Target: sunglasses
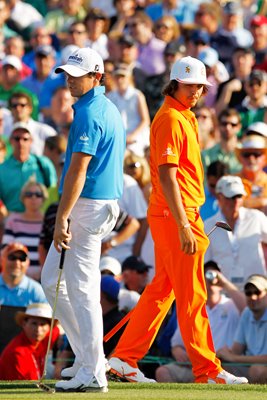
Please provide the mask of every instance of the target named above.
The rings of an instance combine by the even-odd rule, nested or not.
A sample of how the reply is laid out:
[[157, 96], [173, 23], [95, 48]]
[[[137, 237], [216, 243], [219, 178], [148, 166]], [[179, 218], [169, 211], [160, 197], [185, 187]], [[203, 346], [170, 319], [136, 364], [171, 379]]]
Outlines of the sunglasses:
[[253, 157], [257, 158], [261, 157], [264, 153], [254, 152], [241, 152], [241, 156], [244, 158], [249, 158], [253, 156]]
[[24, 197], [27, 198], [31, 198], [35, 196], [35, 197], [39, 198], [43, 198], [43, 194], [40, 192], [35, 191], [37, 192], [32, 192], [28, 191], [30, 192], [25, 192]]
[[10, 106], [10, 108], [15, 108], [20, 107], [24, 108], [24, 107], [28, 106], [28, 103], [11, 103]]
[[245, 293], [246, 297], [251, 297], [255, 295], [258, 296], [260, 296], [262, 292], [258, 290], [246, 290]]
[[242, 194], [237, 194], [239, 195], [236, 195], [232, 197], [226, 197], [226, 199], [231, 200], [241, 199], [243, 196]]
[[198, 114], [200, 115], [196, 115], [196, 119], [197, 118], [207, 119], [210, 118], [210, 115]]
[[173, 26], [164, 24], [158, 24], [157, 26], [156, 24], [156, 29], [164, 28], [167, 29], [173, 29]]
[[125, 167], [128, 168], [132, 169], [141, 167], [141, 163], [140, 162], [137, 162], [129, 164]]
[[221, 125], [225, 127], [228, 125], [231, 125], [233, 127], [237, 127], [239, 124], [239, 122], [235, 123], [228, 121], [221, 121], [220, 124]]
[[7, 258], [8, 258], [9, 261], [14, 261], [18, 260], [22, 262], [25, 262], [27, 259], [27, 255], [25, 254], [17, 255], [13, 254], [9, 254]]
[[77, 30], [70, 30], [69, 33], [72, 34], [79, 34], [80, 35], [86, 33], [86, 31], [85, 30], [81, 31]]
[[249, 83], [249, 87], [259, 86], [260, 88], [262, 85], [262, 83], [261, 82], [253, 81]]
[[26, 142], [30, 140], [30, 137], [23, 137], [13, 136], [12, 139], [13, 140], [17, 142], [23, 141]]
[[139, 22], [135, 22], [127, 24], [128, 28], [134, 28], [138, 26], [139, 24]]

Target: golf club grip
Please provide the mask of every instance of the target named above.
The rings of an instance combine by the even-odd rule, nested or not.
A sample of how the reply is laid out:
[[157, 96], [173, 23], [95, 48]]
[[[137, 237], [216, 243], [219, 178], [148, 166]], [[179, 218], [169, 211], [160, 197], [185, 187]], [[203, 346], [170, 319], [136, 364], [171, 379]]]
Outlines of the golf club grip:
[[61, 253], [59, 267], [59, 269], [63, 269], [64, 262], [65, 258], [66, 249], [62, 248]]
[[[65, 259], [66, 249], [62, 248], [61, 253], [59, 267], [59, 269], [63, 269], [64, 261]], [[68, 232], [69, 232], [70, 224], [70, 219], [68, 219], [67, 222], [68, 222], [67, 231]]]

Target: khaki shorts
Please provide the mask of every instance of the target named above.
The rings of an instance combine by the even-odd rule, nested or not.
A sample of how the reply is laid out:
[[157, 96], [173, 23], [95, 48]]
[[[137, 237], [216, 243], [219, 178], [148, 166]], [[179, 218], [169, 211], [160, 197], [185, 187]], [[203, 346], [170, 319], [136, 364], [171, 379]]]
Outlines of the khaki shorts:
[[171, 364], [162, 365], [166, 368], [167, 368], [171, 376], [172, 382], [183, 383], [189, 383], [194, 382], [194, 378], [191, 367], [184, 366], [180, 366], [176, 364]]

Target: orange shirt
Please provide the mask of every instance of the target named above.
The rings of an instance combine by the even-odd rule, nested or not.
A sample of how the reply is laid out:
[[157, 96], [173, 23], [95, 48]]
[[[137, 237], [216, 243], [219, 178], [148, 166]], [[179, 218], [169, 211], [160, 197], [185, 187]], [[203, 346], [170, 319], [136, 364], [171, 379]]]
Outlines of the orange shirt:
[[166, 207], [167, 205], [160, 183], [159, 177], [158, 166], [166, 164], [173, 164], [177, 165], [177, 179], [179, 186], [184, 207], [199, 207], [204, 203], [205, 199], [203, 182], [204, 180], [204, 175], [198, 139], [198, 128], [197, 121], [193, 112], [185, 108], [175, 99], [167, 95], [163, 104], [154, 118], [151, 126], [150, 139], [150, 164], [152, 188], [152, 192], [150, 198], [150, 204]]

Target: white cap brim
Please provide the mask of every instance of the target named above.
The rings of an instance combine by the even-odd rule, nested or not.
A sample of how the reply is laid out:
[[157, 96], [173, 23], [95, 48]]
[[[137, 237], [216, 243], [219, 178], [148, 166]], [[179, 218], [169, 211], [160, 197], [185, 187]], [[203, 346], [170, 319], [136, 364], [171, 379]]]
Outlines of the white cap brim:
[[83, 69], [73, 65], [71, 65], [65, 64], [67, 65], [63, 65], [56, 68], [55, 71], [56, 74], [63, 72], [65, 72], [72, 76], [73, 77], [80, 77], [85, 75], [89, 73], [89, 71]]
[[190, 85], [191, 84], [198, 84], [196, 85], [202, 84], [208, 86], [214, 86], [207, 80], [203, 79], [203, 81], [199, 81], [197, 82], [193, 79], [187, 78], [189, 79], [183, 80], [175, 78], [172, 78], [175, 80], [181, 83]]

